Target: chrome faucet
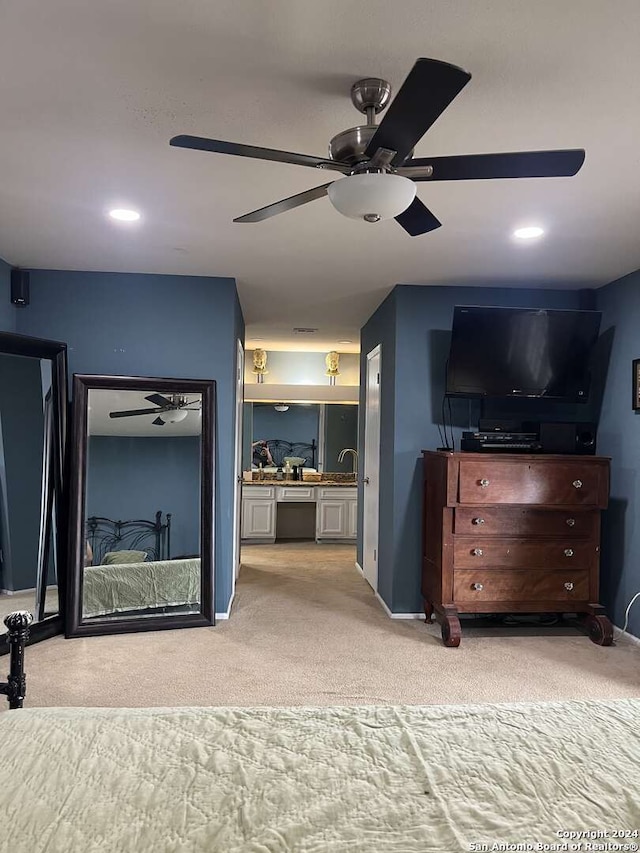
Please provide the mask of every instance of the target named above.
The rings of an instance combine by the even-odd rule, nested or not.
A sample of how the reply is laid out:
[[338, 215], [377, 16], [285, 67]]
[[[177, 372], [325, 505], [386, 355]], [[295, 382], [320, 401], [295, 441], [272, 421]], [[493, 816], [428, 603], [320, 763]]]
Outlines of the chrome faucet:
[[353, 466], [353, 473], [357, 475], [358, 461], [358, 454], [357, 450], [350, 448], [346, 448], [341, 450], [338, 456], [338, 462], [341, 463], [344, 461], [346, 454], [353, 454], [353, 460], [352, 458]]

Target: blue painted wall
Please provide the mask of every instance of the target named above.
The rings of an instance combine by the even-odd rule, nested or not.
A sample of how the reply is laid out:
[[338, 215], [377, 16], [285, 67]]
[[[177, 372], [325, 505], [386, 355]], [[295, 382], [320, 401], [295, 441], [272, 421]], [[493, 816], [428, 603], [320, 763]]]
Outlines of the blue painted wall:
[[157, 511], [172, 513], [171, 530], [171, 557], [199, 554], [200, 488], [200, 438], [195, 436], [150, 437], [100, 436], [90, 437], [89, 446], [86, 511], [87, 517], [94, 515], [119, 520], [145, 519], [153, 520]]
[[319, 425], [319, 405], [301, 405], [291, 404], [286, 412], [277, 412], [272, 404], [253, 403], [253, 441], [275, 439], [279, 439], [291, 442], [301, 442], [310, 443], [314, 440], [318, 445]]
[[31, 274], [31, 305], [16, 310], [16, 332], [67, 342], [70, 372], [209, 379], [217, 380], [216, 521], [216, 611], [225, 611], [231, 595], [234, 468], [236, 339], [244, 340], [244, 325], [234, 280], [225, 278], [34, 270]]
[[[625, 609], [635, 594], [640, 591], [640, 414], [632, 410], [632, 360], [640, 357], [640, 270], [600, 289], [597, 293], [598, 308], [603, 311], [603, 329], [608, 330], [612, 339], [611, 355], [600, 422], [598, 452], [611, 457], [611, 494], [609, 510], [604, 514], [602, 531], [603, 541], [601, 584], [603, 602], [616, 625], [623, 627]], [[631, 609], [628, 631], [640, 637], [640, 598]]]
[[[592, 292], [514, 288], [424, 287], [399, 285], [362, 329], [361, 418], [364, 414], [366, 353], [382, 341], [381, 414], [382, 422], [379, 566], [379, 593], [393, 612], [420, 612], [421, 486], [421, 449], [436, 449], [442, 442], [437, 427], [442, 422], [441, 407], [454, 306], [459, 304], [556, 308], [595, 308]], [[455, 400], [452, 405], [455, 437], [458, 445], [461, 430], [476, 425], [480, 410], [479, 402], [470, 404], [465, 400]], [[537, 413], [549, 418], [548, 402], [542, 409], [536, 401], [518, 401], [519, 406], [506, 412], [512, 416], [535, 417]], [[575, 418], [577, 412], [587, 421], [593, 414], [591, 407], [553, 407], [553, 414], [558, 420]], [[502, 410], [484, 405], [484, 417], [498, 416]], [[361, 421], [361, 437], [365, 432]], [[361, 555], [360, 540], [357, 553]]]
[[11, 332], [15, 332], [16, 316], [16, 306], [12, 305], [10, 301], [10, 272], [11, 268], [9, 264], [0, 258], [0, 330]]

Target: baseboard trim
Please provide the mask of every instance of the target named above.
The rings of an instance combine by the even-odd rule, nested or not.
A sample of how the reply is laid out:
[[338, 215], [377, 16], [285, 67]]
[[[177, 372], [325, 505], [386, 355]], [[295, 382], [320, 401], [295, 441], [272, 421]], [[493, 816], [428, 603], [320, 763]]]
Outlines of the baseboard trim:
[[221, 620], [227, 620], [230, 618], [230, 614], [234, 599], [235, 599], [235, 590], [234, 590], [229, 601], [226, 611], [222, 612], [216, 612], [215, 617], [216, 621]]
[[640, 645], [640, 638], [636, 637], [636, 636], [629, 633], [614, 625], [614, 640], [620, 637], [620, 635], [624, 636], [626, 640], [630, 642], [635, 645]]
[[357, 560], [355, 563], [355, 567], [359, 572], [360, 574], [364, 576], [364, 572], [362, 567], [361, 566]]
[[378, 601], [379, 602], [389, 618], [399, 620], [407, 620], [424, 619], [425, 617], [424, 613], [393, 613], [378, 592], [375, 592], [375, 596]]
[[[0, 588], [0, 595], [14, 596], [17, 595], [35, 594], [37, 590], [36, 587], [24, 589], [12, 590]], [[52, 591], [57, 589], [57, 584], [56, 584], [46, 586], [46, 591]]]

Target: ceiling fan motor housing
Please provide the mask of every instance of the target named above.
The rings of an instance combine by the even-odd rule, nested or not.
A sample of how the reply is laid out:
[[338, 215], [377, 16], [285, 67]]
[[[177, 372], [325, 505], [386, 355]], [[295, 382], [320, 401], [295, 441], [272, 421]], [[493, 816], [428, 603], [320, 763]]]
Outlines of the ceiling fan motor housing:
[[365, 78], [357, 81], [351, 86], [351, 100], [356, 109], [366, 115], [372, 109], [374, 114], [378, 114], [388, 105], [391, 95], [391, 86], [386, 80], [379, 78]]
[[373, 125], [363, 125], [350, 128], [334, 136], [329, 143], [329, 155], [330, 159], [350, 164], [354, 166], [358, 163], [368, 159], [365, 153], [369, 143], [378, 127]]

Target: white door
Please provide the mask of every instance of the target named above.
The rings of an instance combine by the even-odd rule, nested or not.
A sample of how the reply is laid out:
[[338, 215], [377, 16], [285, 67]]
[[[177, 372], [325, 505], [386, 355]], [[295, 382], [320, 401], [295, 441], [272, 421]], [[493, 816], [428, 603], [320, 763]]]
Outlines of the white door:
[[380, 390], [381, 348], [379, 344], [367, 356], [365, 408], [365, 420], [363, 486], [364, 499], [363, 514], [363, 575], [373, 589], [377, 592], [378, 574], [379, 489], [380, 445]]
[[242, 491], [242, 460], [244, 393], [244, 351], [242, 343], [238, 339], [237, 344], [236, 385], [236, 422], [235, 445], [235, 464], [234, 469], [235, 479], [234, 502], [234, 519], [233, 564], [233, 574], [232, 589], [235, 590], [235, 581], [238, 576], [240, 568], [241, 509]]

